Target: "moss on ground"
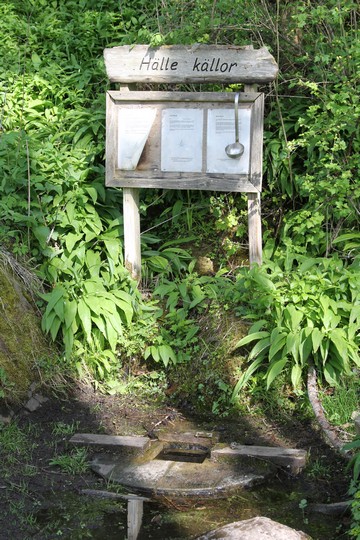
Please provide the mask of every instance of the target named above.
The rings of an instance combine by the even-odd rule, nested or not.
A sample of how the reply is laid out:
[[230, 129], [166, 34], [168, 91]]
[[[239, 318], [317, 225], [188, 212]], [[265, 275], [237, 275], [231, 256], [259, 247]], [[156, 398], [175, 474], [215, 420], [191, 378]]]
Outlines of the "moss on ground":
[[30, 298], [27, 297], [26, 286], [22, 285], [13, 272], [11, 266], [0, 260], [0, 396], [10, 402], [20, 401], [26, 394], [31, 384], [40, 377], [35, 363], [41, 358], [52, 356], [54, 353], [41, 331], [39, 316]]

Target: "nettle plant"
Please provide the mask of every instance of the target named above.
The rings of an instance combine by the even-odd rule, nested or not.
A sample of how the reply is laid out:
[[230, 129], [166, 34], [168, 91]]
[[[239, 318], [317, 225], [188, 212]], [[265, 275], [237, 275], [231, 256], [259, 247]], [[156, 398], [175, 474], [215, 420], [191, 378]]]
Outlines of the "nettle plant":
[[360, 368], [360, 359], [358, 354], [360, 318], [360, 261], [356, 260], [348, 267], [338, 258], [325, 259], [321, 258], [316, 259], [288, 255], [280, 266], [274, 263], [268, 263], [259, 268], [244, 271], [236, 286], [238, 297], [252, 309], [249, 318], [257, 319], [250, 328], [247, 336], [237, 343], [238, 348], [251, 346], [247, 357], [249, 364], [238, 380], [233, 393], [233, 400], [254, 375], [260, 375], [266, 379], [268, 388], [282, 372], [286, 373], [295, 391], [300, 391], [310, 363], [313, 363], [319, 375], [332, 387], [339, 382], [341, 375], [350, 373], [353, 367]]

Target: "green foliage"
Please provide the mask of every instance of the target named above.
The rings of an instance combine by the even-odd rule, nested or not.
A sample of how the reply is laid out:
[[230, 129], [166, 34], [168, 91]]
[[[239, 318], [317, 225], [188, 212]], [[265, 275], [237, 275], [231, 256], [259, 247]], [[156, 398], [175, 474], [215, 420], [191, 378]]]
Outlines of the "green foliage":
[[[344, 0], [340, 10], [337, 0], [292, 3], [252, 2], [166, 0], [149, 4], [143, 0], [100, 3], [91, 0], [52, 2], [26, 0], [0, 4], [3, 33], [0, 38], [0, 171], [0, 240], [17, 254], [31, 257], [45, 285], [43, 328], [52, 338], [63, 344], [68, 361], [79, 370], [89, 370], [96, 378], [112, 380], [125, 360], [145, 356], [167, 367], [190, 359], [199, 346], [197, 317], [217, 298], [220, 305], [245, 304], [240, 312], [266, 322], [251, 335], [261, 353], [253, 357], [257, 370], [268, 361], [267, 384], [285, 370], [298, 387], [310, 356], [328, 381], [333, 381], [355, 361], [357, 313], [356, 270], [336, 259], [332, 262], [318, 261], [306, 270], [300, 255], [323, 256], [336, 251], [353, 259], [358, 253], [359, 106], [358, 91], [359, 42], [356, 38], [358, 11], [353, 0]], [[144, 284], [149, 288], [146, 301], [122, 264], [122, 190], [104, 189], [105, 94], [108, 84], [102, 57], [104, 47], [138, 43], [207, 43], [267, 45], [280, 64], [280, 79], [266, 92], [264, 228], [266, 236], [277, 238], [279, 246], [288, 250], [288, 261], [240, 276], [233, 295], [231, 284], [219, 275], [212, 278], [196, 276], [190, 263], [191, 257], [184, 245], [209, 243], [223, 265], [228, 267], [246, 241], [246, 199], [240, 195], [149, 190], [142, 195], [141, 208], [144, 215], [142, 240]], [[257, 339], [256, 332], [268, 332]]]
[[248, 357], [250, 365], [242, 374], [234, 390], [234, 398], [247, 383], [252, 375], [260, 370], [265, 372], [267, 387], [285, 370], [295, 390], [301, 388], [303, 376], [307, 373], [309, 362], [313, 362], [318, 372], [330, 386], [337, 385], [342, 374], [350, 374], [352, 366], [360, 367], [360, 359], [358, 355], [360, 315], [359, 263], [355, 261], [352, 265], [346, 266], [338, 259], [312, 259], [288, 253], [280, 265], [272, 263], [244, 271], [236, 285], [238, 297], [246, 301], [251, 310], [247, 317], [258, 319], [250, 328], [247, 336], [237, 343], [237, 348], [253, 344]]
[[159, 299], [164, 309], [157, 314], [161, 319], [160, 334], [151, 345], [145, 349], [145, 359], [150, 357], [157, 362], [162, 361], [166, 368], [170, 361], [174, 364], [189, 361], [199, 345], [197, 336], [199, 328], [194, 317], [209, 306], [210, 301], [218, 298], [221, 293], [222, 286], [226, 288], [227, 283], [223, 279], [197, 275], [194, 270], [194, 261], [189, 265], [187, 277], [170, 280], [163, 278], [158, 286], [154, 290], [153, 295], [155, 299]]
[[73, 475], [83, 474], [88, 470], [87, 451], [85, 448], [76, 448], [69, 454], [64, 454], [56, 456], [49, 461], [50, 466], [57, 466], [65, 473]]
[[326, 414], [326, 416], [332, 425], [347, 426], [351, 421], [354, 411], [358, 411], [360, 408], [360, 400], [358, 378], [357, 370], [354, 374], [353, 372], [350, 377], [345, 377], [341, 378], [339, 385], [335, 387], [333, 391], [326, 390], [320, 391], [320, 399]]
[[352, 518], [351, 527], [348, 533], [350, 537], [359, 538], [360, 532], [360, 484], [359, 480], [360, 476], [360, 439], [356, 438], [351, 442], [344, 445], [343, 450], [348, 451], [355, 451], [349, 465], [353, 471], [353, 476], [348, 493], [353, 497], [351, 505], [351, 510]]

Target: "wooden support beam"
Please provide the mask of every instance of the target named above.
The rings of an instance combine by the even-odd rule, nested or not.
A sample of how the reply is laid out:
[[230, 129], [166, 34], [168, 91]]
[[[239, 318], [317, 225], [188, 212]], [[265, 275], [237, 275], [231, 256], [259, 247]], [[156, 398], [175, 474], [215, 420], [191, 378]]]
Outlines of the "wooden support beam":
[[261, 202], [260, 193], [248, 193], [248, 225], [249, 247], [249, 262], [251, 267], [255, 264], [262, 265], [262, 235], [261, 212]]
[[[255, 264], [262, 265], [262, 235], [261, 212], [261, 195], [259, 191], [255, 193], [248, 193], [248, 226], [249, 248], [249, 261], [250, 267]], [[244, 92], [257, 92], [258, 88], [256, 84], [248, 85], [250, 84], [244, 84]]]
[[124, 228], [124, 236], [125, 266], [129, 271], [134, 279], [139, 282], [141, 278], [141, 253], [140, 230], [139, 194], [139, 189], [135, 188], [123, 188], [123, 206]]

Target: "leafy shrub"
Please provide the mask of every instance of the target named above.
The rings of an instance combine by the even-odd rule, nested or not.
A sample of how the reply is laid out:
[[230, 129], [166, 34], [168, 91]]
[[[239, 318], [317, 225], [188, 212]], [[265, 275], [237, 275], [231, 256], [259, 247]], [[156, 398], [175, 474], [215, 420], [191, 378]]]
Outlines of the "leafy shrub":
[[331, 385], [336, 385], [341, 375], [350, 373], [353, 365], [360, 367], [360, 359], [358, 355], [360, 316], [360, 299], [359, 260], [348, 266], [338, 259], [314, 259], [288, 254], [281, 265], [270, 263], [248, 270], [244, 270], [236, 285], [238, 298], [245, 301], [251, 312], [248, 318], [258, 319], [251, 327], [247, 336], [238, 342], [237, 347], [243, 347], [251, 343], [252, 347], [248, 359], [251, 363], [240, 378], [234, 390], [234, 398], [253, 374], [259, 371], [264, 372], [268, 388], [277, 376], [284, 370], [288, 373], [293, 387], [299, 390], [310, 361], [314, 363], [319, 374]]

